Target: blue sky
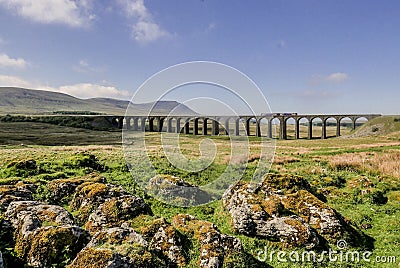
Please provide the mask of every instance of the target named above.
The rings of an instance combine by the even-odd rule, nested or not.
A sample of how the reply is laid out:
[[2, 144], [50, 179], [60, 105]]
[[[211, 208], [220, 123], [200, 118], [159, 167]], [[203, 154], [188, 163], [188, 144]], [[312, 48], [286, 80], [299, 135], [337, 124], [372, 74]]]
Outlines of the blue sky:
[[16, 86], [64, 92], [79, 97], [108, 97], [130, 99], [134, 91], [151, 75], [174, 64], [196, 60], [220, 62], [231, 66], [248, 75], [260, 87], [274, 112], [323, 113], [370, 113], [399, 114], [400, 84], [400, 1], [338, 0], [259, 1], [175, 0], [113, 0], [105, 1], [83, 0], [0, 0], [0, 86]]

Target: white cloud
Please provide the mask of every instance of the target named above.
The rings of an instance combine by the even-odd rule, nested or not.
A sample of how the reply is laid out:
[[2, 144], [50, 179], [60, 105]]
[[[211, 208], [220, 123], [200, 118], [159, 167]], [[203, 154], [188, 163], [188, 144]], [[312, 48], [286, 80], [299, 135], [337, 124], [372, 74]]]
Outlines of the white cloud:
[[138, 21], [137, 23], [132, 26], [133, 30], [133, 35], [135, 40], [142, 43], [146, 43], [154, 41], [162, 37], [167, 36], [168, 36], [168, 32], [165, 31], [161, 29], [159, 25], [153, 22], [143, 21]]
[[18, 77], [14, 76], [0, 75], [0, 87], [28, 87], [28, 89], [31, 85], [31, 83], [30, 82]]
[[28, 63], [23, 59], [21, 58], [10, 58], [8, 55], [4, 54], [0, 54], [0, 67], [6, 67], [21, 68], [21, 69], [26, 67]]
[[349, 77], [348, 74], [341, 72], [336, 72], [338, 73], [333, 73], [324, 78], [326, 79], [325, 80], [329, 82], [343, 82], [347, 80], [348, 80]]
[[82, 59], [78, 62], [78, 64], [72, 67], [73, 69], [74, 70], [81, 73], [97, 73], [102, 72], [107, 68], [103, 67], [93, 66], [87, 61], [88, 60]]
[[86, 27], [93, 18], [94, 20], [94, 15], [90, 13], [92, 0], [0, 0], [0, 5], [17, 13], [18, 15], [36, 22], [48, 24], [54, 23], [63, 24], [74, 27]]
[[106, 86], [88, 83], [82, 83], [80, 84], [62, 86], [57, 89], [57, 91], [71, 95], [80, 98], [85, 98], [102, 97], [109, 98], [126, 99], [131, 95], [126, 91], [120, 90], [112, 86]]
[[163, 37], [171, 35], [159, 25], [154, 20], [152, 15], [146, 7], [143, 0], [117, 0], [119, 5], [124, 9], [125, 15], [129, 18], [134, 18], [135, 20], [132, 26], [132, 33], [133, 37], [137, 42], [142, 43], [147, 43], [155, 41]]
[[113, 86], [107, 86], [89, 83], [83, 83], [71, 85], [67, 85], [58, 87], [54, 87], [43, 85], [37, 82], [29, 81], [19, 77], [14, 76], [0, 75], [0, 87], [20, 87], [40, 90], [44, 90], [63, 93], [71, 95], [80, 98], [88, 98], [101, 97], [105, 98], [128, 99], [131, 95], [128, 91], [120, 90]]

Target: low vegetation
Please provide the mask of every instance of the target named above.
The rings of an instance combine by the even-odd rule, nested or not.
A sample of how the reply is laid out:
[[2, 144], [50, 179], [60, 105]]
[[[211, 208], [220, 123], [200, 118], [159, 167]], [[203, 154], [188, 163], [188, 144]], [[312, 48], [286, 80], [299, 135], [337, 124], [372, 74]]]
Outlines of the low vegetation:
[[[47, 200], [62, 205], [77, 219], [81, 208], [67, 205], [74, 201], [70, 195], [56, 200], [50, 191], [51, 181], [63, 182], [63, 180], [93, 180], [86, 186], [95, 191], [107, 191], [100, 178], [106, 178], [108, 183], [120, 186], [130, 194], [140, 196], [149, 206], [151, 213], [146, 212], [135, 217], [129, 224], [136, 231], [145, 237], [154, 235], [156, 224], [158, 229], [160, 222], [178, 229], [164, 228], [181, 239], [185, 249], [180, 260], [187, 267], [199, 267], [200, 248], [205, 248], [217, 257], [224, 256], [224, 267], [316, 267], [312, 262], [280, 262], [276, 257], [262, 261], [256, 260], [260, 252], [283, 250], [287, 252], [294, 250], [301, 252], [307, 248], [294, 248], [278, 242], [255, 235], [248, 235], [236, 231], [233, 225], [232, 216], [220, 200], [202, 206], [182, 208], [169, 205], [161, 202], [144, 192], [132, 178], [126, 164], [120, 142], [120, 134], [112, 132], [98, 132], [38, 123], [30, 123], [31, 132], [24, 130], [25, 136], [30, 132], [31, 138], [0, 147], [0, 198], [2, 194], [1, 185], [15, 185], [20, 182], [37, 185], [34, 200]], [[284, 215], [290, 215], [299, 210], [300, 217], [307, 219], [308, 212], [303, 209], [306, 203], [296, 201], [296, 197], [303, 195], [317, 203], [335, 211], [344, 218], [339, 220], [344, 222], [360, 235], [360, 240], [353, 244], [349, 240], [347, 251], [372, 251], [371, 262], [321, 262], [321, 267], [396, 267], [400, 261], [399, 223], [400, 211], [400, 132], [396, 132], [399, 121], [392, 117], [388, 122], [394, 132], [388, 131], [380, 135], [320, 140], [297, 140], [277, 141], [275, 157], [270, 173], [293, 176], [307, 186], [306, 196], [299, 184], [298, 193], [289, 193], [286, 207], [279, 207]], [[217, 157], [213, 164], [202, 172], [198, 173], [180, 171], [170, 164], [159, 146], [159, 134], [153, 133], [148, 136], [148, 152], [155, 166], [160, 173], [178, 177], [194, 185], [205, 184], [220, 174], [228, 163], [227, 159], [230, 149], [229, 140], [219, 136], [213, 139], [218, 149]], [[224, 235], [236, 237], [241, 240], [243, 252], [234, 255], [224, 254], [222, 249], [212, 247], [202, 241], [206, 238], [197, 225], [204, 226], [216, 233], [220, 240]], [[20, 260], [12, 245], [5, 241], [12, 241], [6, 229], [0, 229], [0, 249], [6, 264], [21, 265]], [[180, 142], [183, 154], [193, 158], [199, 155], [198, 144], [203, 137], [182, 136]], [[257, 165], [257, 157], [260, 153], [256, 143], [257, 138], [251, 138], [250, 160], [243, 181], [249, 181]], [[0, 140], [4, 145], [9, 140], [15, 140], [1, 128], [6, 127], [19, 129], [27, 123], [0, 123]], [[393, 256], [397, 258], [395, 263], [378, 264], [375, 258], [380, 256]], [[112, 251], [108, 249], [89, 249], [97, 259], [103, 253], [112, 259]], [[69, 144], [65, 138], [66, 146], [42, 146], [51, 144], [62, 145], [63, 138], [51, 135], [60, 132], [74, 139]], [[66, 248], [58, 259], [62, 265], [73, 262]], [[153, 258], [148, 251], [143, 251], [141, 256], [163, 265], [162, 254]], [[327, 248], [337, 249], [336, 241], [341, 237], [336, 237], [315, 251], [321, 251]], [[80, 182], [70, 191], [82, 190], [85, 186]], [[252, 204], [270, 212], [270, 206], [263, 204]], [[189, 218], [188, 214], [194, 216], [185, 224], [177, 219]], [[84, 142], [80, 145], [68, 146], [79, 140]], [[45, 129], [50, 135], [43, 136], [39, 133]], [[4, 211], [0, 210], [0, 224], [3, 220]], [[110, 215], [115, 215], [119, 211], [110, 210]], [[83, 226], [86, 219], [77, 222]], [[43, 224], [52, 226], [51, 221]], [[34, 128], [43, 126], [41, 131]], [[383, 123], [375, 121], [374, 125]], [[95, 210], [96, 206], [87, 209]]]

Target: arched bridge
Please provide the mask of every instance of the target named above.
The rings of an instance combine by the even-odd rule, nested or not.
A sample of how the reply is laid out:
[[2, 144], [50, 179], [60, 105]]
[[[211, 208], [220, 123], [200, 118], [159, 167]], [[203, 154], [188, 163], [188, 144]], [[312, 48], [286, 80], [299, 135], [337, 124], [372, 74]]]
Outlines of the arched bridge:
[[[308, 139], [313, 139], [313, 127], [317, 120], [322, 128], [321, 139], [327, 139], [327, 131], [328, 121], [336, 121], [336, 130], [335, 137], [341, 136], [341, 125], [343, 120], [346, 119], [351, 122], [352, 129], [356, 129], [356, 121], [361, 118], [368, 120], [381, 116], [380, 114], [323, 114], [325, 115], [308, 114], [300, 115], [296, 113], [276, 113], [257, 116], [252, 115], [228, 116], [195, 116], [180, 116], [176, 115], [170, 116], [160, 115], [138, 116], [104, 116], [115, 128], [133, 130], [156, 132], [171, 132], [198, 135], [217, 135], [230, 133], [238, 136], [243, 135], [273, 138], [273, 125], [277, 127], [279, 121], [279, 139], [288, 139], [288, 120], [292, 121], [294, 125], [294, 139], [300, 139], [300, 121], [306, 121]], [[266, 133], [262, 133], [261, 128], [262, 124], [267, 129]]]

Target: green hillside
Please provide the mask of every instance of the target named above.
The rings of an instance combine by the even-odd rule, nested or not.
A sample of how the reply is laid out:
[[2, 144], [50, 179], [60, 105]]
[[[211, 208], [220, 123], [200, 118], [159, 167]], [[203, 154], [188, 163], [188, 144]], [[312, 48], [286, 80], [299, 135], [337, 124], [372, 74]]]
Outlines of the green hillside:
[[[56, 112], [67, 112], [78, 111], [105, 114], [124, 115], [130, 101], [104, 98], [80, 99], [66, 94], [48, 91], [9, 87], [0, 87], [0, 115], [11, 114], [53, 114]], [[169, 113], [173, 108], [175, 113], [184, 114], [195, 114], [195, 112], [186, 106], [174, 101], [160, 101], [155, 104], [153, 103], [134, 104], [133, 107], [135, 114], [146, 114], [154, 105], [153, 113], [162, 114]]]
[[386, 135], [391, 133], [398, 132], [400, 131], [400, 116], [382, 116], [371, 120], [366, 123], [355, 130], [350, 136], [354, 137], [358, 137], [374, 135]]

